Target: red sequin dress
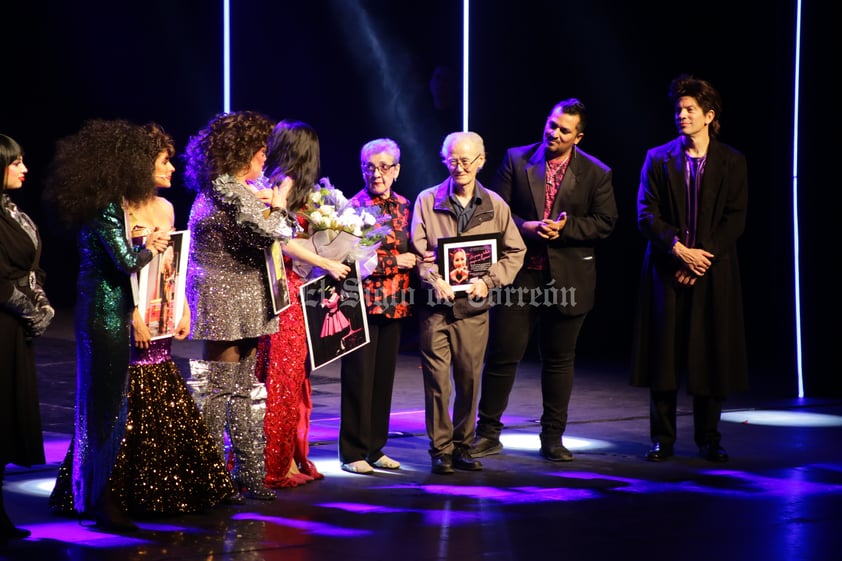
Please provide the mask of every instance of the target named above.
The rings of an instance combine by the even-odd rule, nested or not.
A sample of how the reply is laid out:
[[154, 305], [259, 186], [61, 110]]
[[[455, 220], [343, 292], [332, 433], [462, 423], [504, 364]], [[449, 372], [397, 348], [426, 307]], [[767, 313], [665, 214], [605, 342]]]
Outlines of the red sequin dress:
[[[304, 315], [299, 295], [299, 288], [305, 281], [293, 271], [290, 259], [285, 257], [285, 266], [291, 305], [279, 314], [280, 328], [275, 334], [260, 337], [257, 354], [257, 378], [265, 383], [267, 394], [265, 409], [264, 428], [266, 439], [265, 452], [266, 486], [270, 488], [281, 488], [294, 487], [311, 480], [324, 478], [309, 458], [309, 430], [312, 407], [311, 388]], [[301, 474], [290, 473], [294, 462]]]

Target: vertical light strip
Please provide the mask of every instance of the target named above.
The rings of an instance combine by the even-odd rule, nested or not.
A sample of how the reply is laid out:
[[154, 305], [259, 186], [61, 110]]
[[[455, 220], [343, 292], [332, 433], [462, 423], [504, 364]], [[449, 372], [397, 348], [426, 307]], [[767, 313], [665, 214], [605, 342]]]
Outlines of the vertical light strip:
[[798, 208], [798, 153], [800, 76], [800, 46], [801, 24], [801, 0], [797, 0], [796, 7], [795, 49], [794, 64], [794, 91], [793, 154], [792, 198], [793, 216], [794, 279], [794, 292], [796, 343], [796, 351], [798, 398], [804, 398], [804, 388], [802, 350], [800, 287], [799, 215]]
[[230, 112], [231, 102], [230, 83], [231, 79], [230, 72], [230, 0], [223, 0], [223, 112], [227, 113]]
[[469, 131], [469, 126], [468, 122], [469, 106], [468, 102], [469, 96], [469, 77], [470, 73], [469, 64], [469, 31], [470, 23], [469, 19], [470, 5], [470, 0], [463, 0], [463, 74], [462, 78], [463, 88], [462, 103], [463, 121], [462, 125], [463, 131]]

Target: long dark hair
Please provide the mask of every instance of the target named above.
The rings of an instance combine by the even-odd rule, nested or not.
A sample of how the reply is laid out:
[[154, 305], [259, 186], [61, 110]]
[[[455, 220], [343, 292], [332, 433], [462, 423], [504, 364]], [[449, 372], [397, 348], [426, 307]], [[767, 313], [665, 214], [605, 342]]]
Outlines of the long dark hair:
[[267, 146], [267, 159], [265, 165], [265, 174], [272, 183], [278, 183], [284, 175], [293, 178], [294, 184], [287, 198], [287, 208], [291, 211], [298, 211], [305, 206], [309, 195], [319, 176], [320, 170], [320, 145], [318, 136], [314, 128], [308, 124], [298, 120], [284, 119], [275, 126], [269, 138]]
[[12, 138], [3, 134], [0, 134], [0, 166], [3, 170], [3, 176], [2, 185], [0, 185], [0, 192], [4, 192], [6, 188], [7, 179], [6, 175], [8, 166], [23, 156], [23, 151], [20, 145]]

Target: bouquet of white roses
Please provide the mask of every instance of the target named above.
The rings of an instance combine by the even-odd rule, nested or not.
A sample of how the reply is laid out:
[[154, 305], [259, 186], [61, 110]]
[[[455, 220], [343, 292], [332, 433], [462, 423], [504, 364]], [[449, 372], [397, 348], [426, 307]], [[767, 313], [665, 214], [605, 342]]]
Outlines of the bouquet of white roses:
[[[384, 236], [391, 232], [390, 217], [371, 208], [358, 208], [350, 205], [342, 192], [331, 184], [328, 178], [322, 178], [314, 188], [304, 209], [299, 212], [308, 222], [308, 237], [314, 251], [320, 255], [338, 261], [358, 261], [361, 278], [368, 277], [377, 265], [377, 250]], [[313, 277], [324, 273], [319, 269], [315, 269], [312, 265], [295, 260], [293, 265], [296, 273], [303, 277]]]

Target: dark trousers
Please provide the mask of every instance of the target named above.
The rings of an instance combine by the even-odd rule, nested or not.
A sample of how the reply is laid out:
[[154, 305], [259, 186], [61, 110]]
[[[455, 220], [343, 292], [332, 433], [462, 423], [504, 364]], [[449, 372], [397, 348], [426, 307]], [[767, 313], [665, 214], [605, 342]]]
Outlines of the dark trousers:
[[[676, 422], [677, 412], [677, 389], [668, 391], [650, 390], [650, 437], [653, 443], [657, 442], [670, 447], [674, 446], [677, 436]], [[693, 395], [694, 442], [700, 447], [706, 445], [718, 446], [722, 437], [718, 429], [723, 401], [723, 397]], [[687, 347], [689, 339], [689, 326], [691, 315], [691, 299], [688, 291], [679, 291], [677, 305], [679, 311], [677, 322], [678, 329], [676, 337], [676, 354], [679, 365], [686, 364], [687, 358]], [[677, 378], [682, 369], [680, 367], [676, 373]], [[675, 384], [678, 389], [679, 384], [676, 378]]]
[[507, 406], [510, 393], [514, 384], [517, 368], [525, 353], [532, 333], [536, 330], [539, 336], [538, 345], [542, 361], [541, 380], [543, 411], [541, 418], [542, 441], [558, 440], [566, 429], [568, 410], [574, 379], [574, 363], [577, 340], [586, 315], [568, 316], [561, 314], [557, 307], [543, 306], [512, 307], [499, 305], [491, 309], [491, 321], [487, 360], [482, 376], [481, 393], [478, 409], [477, 436], [498, 439], [503, 428], [501, 418]]
[[370, 343], [341, 358], [341, 393], [339, 443], [339, 457], [341, 462], [348, 463], [360, 460], [375, 462], [383, 455], [382, 449], [386, 443], [388, 435], [392, 395], [395, 372], [400, 343], [402, 320], [385, 318], [381, 315], [368, 315]]
[[[650, 396], [650, 435], [653, 443], [657, 442], [670, 447], [674, 446], [677, 436], [676, 422], [677, 404], [677, 391], [651, 391]], [[721, 438], [718, 426], [721, 415], [722, 399], [706, 396], [693, 396], [694, 442], [700, 447], [706, 445], [718, 446]]]

